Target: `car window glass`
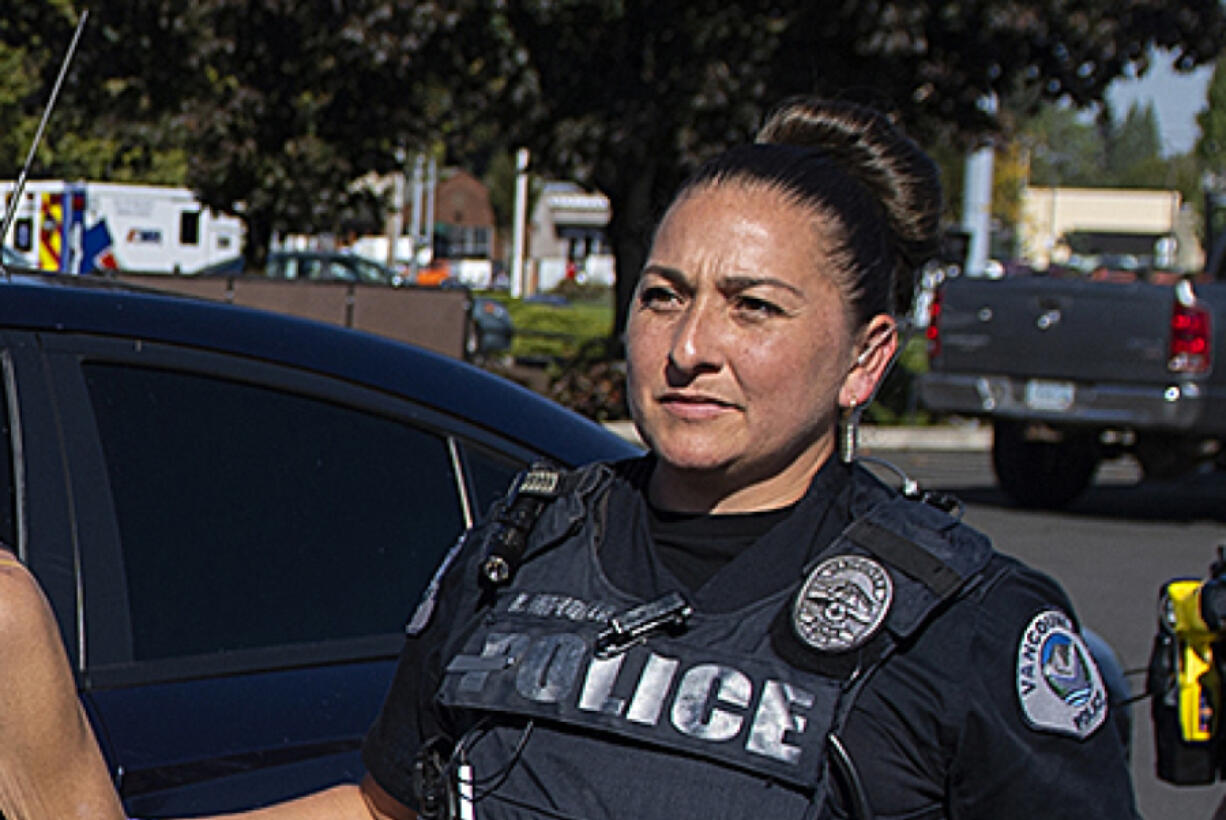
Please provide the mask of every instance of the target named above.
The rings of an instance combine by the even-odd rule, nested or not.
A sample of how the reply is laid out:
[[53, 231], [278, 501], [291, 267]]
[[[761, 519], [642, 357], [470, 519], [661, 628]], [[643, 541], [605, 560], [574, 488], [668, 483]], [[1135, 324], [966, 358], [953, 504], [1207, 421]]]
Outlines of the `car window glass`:
[[347, 282], [357, 280], [355, 274], [343, 261], [337, 260], [330, 260], [325, 263], [320, 264], [326, 264], [327, 274], [319, 278], [330, 280]]
[[390, 277], [382, 268], [377, 265], [359, 257], [355, 257], [352, 261], [357, 272], [359, 281], [374, 284], [385, 284], [389, 282]]
[[287, 257], [271, 257], [266, 265], [267, 277], [275, 279], [291, 279], [295, 278], [295, 272], [293, 260]]
[[96, 363], [84, 367], [102, 438], [122, 544], [136, 660], [142, 660], [399, 632], [440, 557], [460, 533], [462, 517], [444, 438], [387, 417], [291, 393], [187, 373]]
[[506, 494], [515, 475], [527, 465], [490, 450], [469, 444], [465, 449], [465, 460], [475, 495], [473, 507], [478, 518], [484, 518], [493, 503]]
[[16, 495], [15, 472], [16, 466], [13, 461], [11, 439], [12, 435], [8, 410], [8, 398], [5, 394], [4, 380], [0, 378], [0, 541], [11, 548], [17, 548], [16, 521]]

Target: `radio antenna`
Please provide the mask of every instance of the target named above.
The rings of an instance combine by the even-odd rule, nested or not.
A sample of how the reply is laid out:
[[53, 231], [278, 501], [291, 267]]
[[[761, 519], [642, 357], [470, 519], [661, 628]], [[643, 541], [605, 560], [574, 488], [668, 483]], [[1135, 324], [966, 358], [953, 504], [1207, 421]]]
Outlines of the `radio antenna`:
[[[0, 246], [7, 237], [19, 203], [29, 171], [32, 165], [46, 126], [58, 98], [62, 85], [72, 61], [89, 14], [87, 8], [82, 13], [71, 41], [60, 68], [59, 72], [28, 153], [11, 196], [0, 230]], [[0, 254], [0, 267], [6, 279], [12, 278], [8, 268]]]

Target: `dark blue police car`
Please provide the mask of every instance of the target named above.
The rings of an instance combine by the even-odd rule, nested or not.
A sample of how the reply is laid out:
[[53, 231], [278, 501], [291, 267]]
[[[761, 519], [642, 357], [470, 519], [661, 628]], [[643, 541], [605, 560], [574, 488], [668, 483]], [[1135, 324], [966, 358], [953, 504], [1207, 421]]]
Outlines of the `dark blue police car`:
[[178, 297], [124, 291], [74, 278], [0, 277], [0, 540], [12, 546], [42, 582], [56, 613], [81, 694], [129, 813], [145, 817], [221, 812], [261, 804], [361, 776], [358, 747], [389, 682], [405, 624], [443, 553], [526, 463], [543, 457], [566, 465], [631, 454], [635, 449], [597, 426], [523, 389], [460, 362], [365, 334], [282, 316]]

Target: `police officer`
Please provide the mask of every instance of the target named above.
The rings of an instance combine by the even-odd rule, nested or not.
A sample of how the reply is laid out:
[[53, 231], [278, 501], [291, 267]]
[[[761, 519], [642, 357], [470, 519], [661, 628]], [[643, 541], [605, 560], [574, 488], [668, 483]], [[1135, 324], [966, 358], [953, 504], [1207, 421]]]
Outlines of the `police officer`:
[[914, 270], [934, 254], [941, 194], [934, 164], [879, 113], [852, 105], [795, 99], [772, 114], [755, 144], [734, 149], [709, 162], [682, 188], [656, 231], [627, 327], [629, 400], [648, 456], [564, 473], [541, 467], [526, 472], [485, 523], [464, 536], [444, 562], [414, 616], [394, 681], [365, 745], [366, 779], [251, 814], [263, 818], [410, 818], [418, 815], [491, 818], [1062, 818], [1136, 817], [1122, 746], [1108, 726], [1105, 689], [1064, 593], [1051, 580], [1001, 555], [939, 505], [902, 495], [873, 478], [838, 446], [840, 418], [854, 418], [873, 394], [898, 349], [895, 313], [907, 310]]
[[657, 230], [627, 323], [629, 395], [634, 420], [651, 453], [640, 460], [564, 473], [539, 468], [526, 474], [489, 522], [462, 539], [414, 616], [395, 682], [364, 749], [365, 762], [380, 792], [422, 814], [487, 817], [1134, 817], [1135, 807], [1119, 738], [1108, 728], [1105, 688], [1063, 592], [1051, 580], [993, 552], [983, 537], [932, 504], [902, 497], [838, 454], [839, 420], [864, 407], [897, 352], [896, 309], [906, 309], [914, 270], [933, 254], [941, 195], [933, 163], [877, 113], [850, 105], [796, 99], [775, 112], [755, 145], [735, 148], [706, 165], [678, 194]]

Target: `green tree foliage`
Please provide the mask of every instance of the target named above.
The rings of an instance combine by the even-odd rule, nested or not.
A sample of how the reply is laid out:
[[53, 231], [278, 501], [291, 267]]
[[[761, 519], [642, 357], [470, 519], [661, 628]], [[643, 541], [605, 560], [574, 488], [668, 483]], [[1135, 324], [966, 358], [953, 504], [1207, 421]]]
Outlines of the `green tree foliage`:
[[[6, 0], [0, 4], [0, 116], [5, 126], [0, 132], [0, 178], [15, 178], [28, 153], [55, 74], [59, 67], [58, 59], [66, 49], [69, 40], [57, 36], [58, 32], [71, 31], [73, 17], [67, 3], [44, 0]], [[48, 155], [45, 149], [39, 156], [40, 161]]]
[[1196, 200], [1202, 209], [1209, 205], [1208, 212], [1201, 215], [1206, 240], [1211, 247], [1206, 248], [1211, 254], [1220, 249], [1221, 238], [1226, 235], [1226, 199], [1226, 56], [1218, 60], [1206, 91], [1207, 105], [1196, 117], [1202, 133], [1193, 151], [1200, 164], [1201, 176], [1200, 183], [1205, 187], [1204, 197]]
[[1091, 186], [1101, 184], [1105, 158], [1100, 130], [1081, 119], [1076, 111], [1069, 106], [1056, 104], [1042, 107], [1035, 116], [1023, 124], [1019, 140], [1030, 151], [1030, 184], [1042, 186]]
[[1151, 188], [1167, 187], [1174, 184], [1176, 160], [1162, 157], [1158, 120], [1152, 105], [1134, 103], [1121, 121], [1105, 104], [1092, 124], [1066, 105], [1049, 105], [1042, 107], [1034, 116], [1023, 121], [1016, 141], [1029, 153], [1029, 183], [1042, 186]]
[[[453, 92], [465, 90], [471, 68], [465, 65], [464, 17], [437, 4], [359, 0], [323, 4], [253, 3], [246, 0], [204, 0], [193, 5], [194, 30], [202, 34], [189, 60], [192, 75], [201, 79], [198, 90], [185, 101], [182, 115], [190, 157], [187, 180], [209, 206], [238, 214], [247, 223], [247, 261], [258, 265], [274, 231], [313, 232], [382, 224], [382, 199], [374, 189], [357, 181], [365, 175], [392, 170], [408, 150], [425, 145], [458, 118], [449, 115]], [[451, 80], [447, 87], [437, 81], [443, 75]]]
[[[181, 55], [188, 52], [187, 36], [178, 23], [182, 16], [177, 3], [145, 0], [98, 0], [90, 5], [91, 16], [58, 103], [32, 169], [32, 176], [183, 183], [186, 167], [185, 153], [172, 119], [184, 86]], [[79, 10], [69, 0], [19, 0], [6, 3], [0, 26], [0, 110], [8, 126], [0, 144], [0, 176], [12, 178], [23, 161], [79, 17]]]
[[1200, 135], [1194, 150], [1206, 170], [1226, 179], [1226, 58], [1219, 58], [1216, 64], [1207, 89], [1207, 106], [1197, 114], [1197, 122], [1200, 128]]

